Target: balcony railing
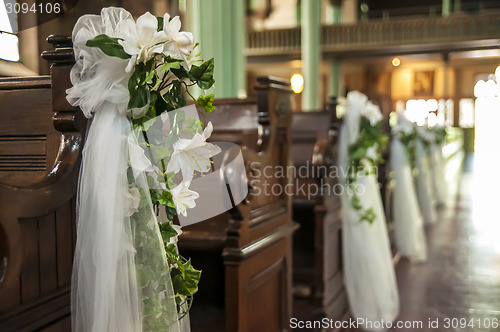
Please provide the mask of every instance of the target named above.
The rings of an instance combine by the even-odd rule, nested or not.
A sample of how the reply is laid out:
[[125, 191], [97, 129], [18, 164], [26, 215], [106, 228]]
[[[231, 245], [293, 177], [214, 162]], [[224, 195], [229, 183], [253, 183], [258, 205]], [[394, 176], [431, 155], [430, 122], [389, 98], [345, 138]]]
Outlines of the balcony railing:
[[[385, 21], [374, 21], [362, 22], [352, 25], [338, 25], [322, 26], [320, 43], [323, 52], [334, 55], [347, 55], [365, 52], [371, 50], [381, 54], [398, 52], [403, 53], [412, 53], [448, 51], [469, 49], [490, 48], [500, 46], [500, 12], [493, 12], [473, 15], [460, 15], [443, 18], [422, 18], [407, 20], [397, 19]], [[247, 56], [299, 55], [301, 46], [301, 31], [299, 27], [289, 29], [283, 29], [249, 32], [247, 36]]]

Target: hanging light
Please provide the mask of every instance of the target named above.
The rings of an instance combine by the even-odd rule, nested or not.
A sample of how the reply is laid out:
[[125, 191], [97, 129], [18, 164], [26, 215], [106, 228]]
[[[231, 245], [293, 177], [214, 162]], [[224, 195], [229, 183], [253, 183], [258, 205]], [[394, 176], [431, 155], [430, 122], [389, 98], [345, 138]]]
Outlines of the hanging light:
[[297, 73], [295, 74], [293, 74], [290, 80], [292, 90], [297, 94], [302, 92], [303, 90], [304, 84], [304, 80], [302, 75]]
[[393, 57], [392, 64], [394, 67], [398, 67], [401, 63], [400, 59], [396, 57], [394, 59]]

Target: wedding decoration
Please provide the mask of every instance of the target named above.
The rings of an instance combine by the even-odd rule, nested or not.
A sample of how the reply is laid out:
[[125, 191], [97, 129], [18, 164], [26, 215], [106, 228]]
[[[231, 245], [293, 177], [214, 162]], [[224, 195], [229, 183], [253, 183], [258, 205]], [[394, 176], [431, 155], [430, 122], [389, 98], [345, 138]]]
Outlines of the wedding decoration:
[[[360, 212], [352, 204], [354, 193], [350, 190], [344, 190], [341, 196], [343, 229], [342, 236], [343, 242], [344, 281], [351, 311], [355, 318], [362, 318], [366, 321], [393, 321], [399, 313], [399, 297], [383, 208], [377, 178], [373, 172], [367, 172], [361, 176], [357, 173], [356, 184], [361, 190], [356, 195], [361, 206], [371, 208], [373, 217], [372, 222], [360, 222]], [[351, 159], [355, 151], [353, 147], [360, 147], [358, 162], [363, 167], [373, 165], [374, 157], [380, 158], [379, 154], [371, 153], [369, 158], [367, 149], [378, 143], [378, 148], [382, 147], [386, 139], [376, 139], [379, 134], [371, 131], [378, 131], [377, 127], [372, 127], [380, 121], [380, 110], [374, 108], [365, 95], [356, 91], [348, 93], [344, 107], [346, 109], [340, 133], [338, 165], [344, 169], [352, 169], [353, 163]], [[344, 188], [349, 189], [350, 173], [344, 177], [345, 172], [341, 172], [340, 183], [345, 184]], [[381, 328], [362, 326], [365, 330], [381, 331]], [[360, 161], [367, 157], [368, 161]]]
[[397, 117], [397, 124], [392, 128], [393, 138], [391, 142], [391, 156], [390, 160], [392, 173], [394, 182], [393, 193], [393, 214], [395, 241], [397, 247], [400, 255], [407, 257], [412, 261], [418, 262], [426, 260], [427, 252], [423, 218], [419, 208], [414, 182], [413, 171], [415, 166], [417, 133], [416, 126], [408, 121], [405, 117], [403, 112], [398, 112]]
[[[349, 146], [348, 150], [349, 154], [348, 179], [347, 183], [353, 192], [351, 203], [354, 209], [359, 212], [360, 221], [364, 221], [371, 223], [377, 218], [372, 207], [363, 207], [356, 192], [353, 187], [357, 182], [359, 177], [371, 174], [376, 174], [377, 165], [384, 162], [382, 151], [387, 146], [388, 137], [382, 133], [382, 115], [379, 108], [370, 101], [366, 100], [364, 107], [361, 110], [361, 115], [359, 121], [359, 132], [358, 139]], [[337, 115], [341, 117], [346, 113], [348, 106], [348, 99], [340, 97], [337, 109]], [[353, 98], [352, 92], [347, 98]]]
[[428, 128], [433, 134], [434, 138], [430, 145], [430, 152], [431, 162], [433, 173], [433, 180], [434, 190], [437, 202], [442, 205], [447, 205], [449, 198], [448, 188], [449, 186], [446, 180], [446, 163], [443, 157], [443, 146], [445, 142], [447, 134], [446, 127], [438, 125]]
[[422, 215], [426, 224], [436, 223], [437, 217], [435, 192], [432, 181], [433, 177], [430, 162], [430, 146], [435, 140], [434, 134], [429, 130], [427, 126], [418, 126], [417, 129], [416, 154], [416, 163], [417, 175], [416, 184], [418, 200]]
[[77, 229], [78, 239], [75, 251], [72, 303], [73, 309], [73, 331], [189, 331], [189, 323], [186, 319], [201, 273], [179, 254], [176, 245], [177, 237], [182, 231], [172, 221], [176, 214], [186, 215], [195, 205], [199, 194], [189, 188], [195, 174], [203, 174], [211, 168], [211, 158], [222, 150], [215, 145], [206, 142], [212, 131], [211, 123], [204, 123], [187, 111], [185, 95], [192, 97], [200, 114], [213, 111], [213, 94], [194, 99], [187, 88], [196, 85], [205, 91], [214, 84], [213, 74], [214, 60], [202, 61], [194, 51], [196, 46], [191, 33], [182, 31], [179, 17], [171, 17], [167, 14], [158, 18], [147, 12], [135, 21], [125, 9], [111, 7], [102, 9], [101, 15], [85, 15], [78, 20], [72, 32], [76, 62], [71, 72], [72, 88], [67, 91], [67, 99], [73, 106], [79, 106], [90, 122], [83, 154], [77, 201]]

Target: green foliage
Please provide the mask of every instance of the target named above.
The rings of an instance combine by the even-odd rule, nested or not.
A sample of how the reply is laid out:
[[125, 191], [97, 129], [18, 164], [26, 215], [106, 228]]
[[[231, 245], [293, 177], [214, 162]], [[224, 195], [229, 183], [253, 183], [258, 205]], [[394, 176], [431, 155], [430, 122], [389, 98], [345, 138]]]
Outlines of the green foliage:
[[201, 95], [199, 96], [196, 102], [196, 104], [204, 108], [206, 112], [207, 113], [211, 113], [215, 108], [213, 105], [214, 98], [214, 94], [210, 94], [206, 96]]
[[[159, 331], [161, 315], [157, 310], [162, 307], [160, 294], [167, 291], [160, 286], [166, 284], [165, 280], [153, 280], [156, 271], [162, 269], [162, 261], [150, 262], [146, 261], [158, 251], [148, 239], [153, 228], [145, 229], [144, 221], [156, 218], [151, 214], [150, 198], [157, 216], [161, 207], [165, 209], [168, 221], [158, 224], [164, 246], [174, 290], [175, 298], [180, 318], [188, 312], [198, 287], [201, 272], [193, 267], [190, 260], [183, 257], [179, 254], [173, 240], [178, 235], [172, 223], [177, 213], [170, 189], [175, 187], [174, 174], [166, 172], [166, 166], [171, 157], [170, 148], [180, 138], [182, 133], [194, 135], [202, 130], [204, 123], [194, 118], [186, 118], [182, 111], [169, 116], [169, 124], [165, 127], [160, 116], [165, 112], [170, 112], [187, 105], [188, 96], [208, 113], [214, 110], [213, 101], [215, 95], [201, 96], [195, 100], [189, 92], [189, 87], [196, 85], [202, 89], [208, 89], [213, 86], [214, 58], [207, 61], [189, 59], [189, 63], [197, 62], [189, 68], [184, 59], [177, 59], [161, 54], [157, 54], [148, 61], [136, 64], [127, 85], [130, 98], [128, 103], [131, 125], [137, 135], [144, 135], [144, 142], [140, 144], [146, 151], [155, 166], [161, 170], [156, 178], [148, 173], [147, 180], [150, 187], [149, 193], [140, 191], [141, 199], [138, 211], [132, 217], [134, 232], [140, 240], [140, 252], [136, 256], [137, 266], [146, 265], [154, 268], [137, 269], [137, 281], [140, 288], [143, 302], [143, 321], [145, 330]], [[100, 35], [86, 42], [86, 46], [100, 48], [106, 55], [126, 59], [131, 59], [121, 46], [118, 38], [112, 38], [106, 35]], [[129, 185], [137, 187], [130, 166], [127, 172]], [[163, 18], [159, 17], [157, 31], [163, 30]], [[161, 135], [152, 134], [148, 138], [148, 133], [162, 130]], [[157, 181], [164, 183], [166, 190], [162, 190]]]
[[192, 65], [191, 69], [189, 73], [188, 77], [194, 82], [202, 89], [209, 89], [215, 82], [213, 78], [214, 64], [214, 60], [213, 58], [209, 60], [204, 62], [200, 66]]
[[[348, 185], [352, 187], [358, 180], [361, 175], [365, 176], [369, 174], [374, 174], [378, 164], [384, 162], [382, 152], [386, 147], [389, 138], [383, 134], [380, 121], [374, 127], [366, 117], [361, 116], [360, 121], [359, 132], [357, 141], [352, 144], [348, 147], [349, 162], [348, 179]], [[353, 193], [351, 199], [351, 205], [358, 213], [359, 221], [364, 221], [372, 224], [377, 217], [372, 207], [364, 208], [357, 194]], [[375, 156], [367, 156], [369, 149], [375, 149]]]
[[415, 127], [413, 127], [413, 129], [410, 134], [403, 131], [397, 133], [398, 138], [405, 148], [406, 153], [409, 161], [409, 163], [412, 169], [415, 167], [416, 163], [416, 149], [417, 131]]
[[92, 39], [91, 39], [86, 42], [86, 46], [91, 47], [96, 47], [100, 49], [108, 56], [117, 57], [123, 59], [129, 59], [131, 56], [125, 52], [122, 46], [118, 42], [119, 38], [113, 38], [108, 36], [104, 34], [101, 34]]

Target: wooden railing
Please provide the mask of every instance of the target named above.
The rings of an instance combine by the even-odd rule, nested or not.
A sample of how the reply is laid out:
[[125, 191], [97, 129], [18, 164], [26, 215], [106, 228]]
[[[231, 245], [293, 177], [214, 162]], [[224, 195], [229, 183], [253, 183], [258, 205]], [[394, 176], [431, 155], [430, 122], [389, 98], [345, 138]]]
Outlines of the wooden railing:
[[[393, 19], [385, 21], [373, 21], [361, 22], [351, 25], [330, 25], [321, 27], [321, 34], [320, 45], [324, 53], [335, 55], [345, 55], [365, 52], [369, 50], [391, 53], [395, 52], [408, 53], [434, 52], [498, 47], [500, 35], [500, 13], [496, 11], [472, 15], [457, 15], [445, 18], [421, 18], [408, 20], [400, 19]], [[247, 33], [247, 56], [296, 55], [300, 54], [301, 40], [301, 30], [298, 28], [255, 31]]]

